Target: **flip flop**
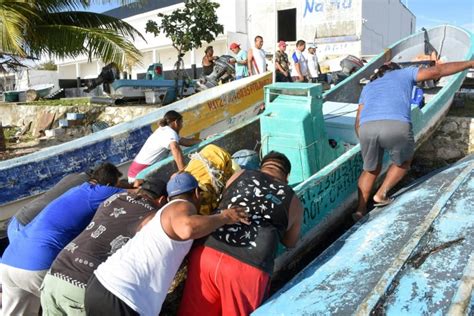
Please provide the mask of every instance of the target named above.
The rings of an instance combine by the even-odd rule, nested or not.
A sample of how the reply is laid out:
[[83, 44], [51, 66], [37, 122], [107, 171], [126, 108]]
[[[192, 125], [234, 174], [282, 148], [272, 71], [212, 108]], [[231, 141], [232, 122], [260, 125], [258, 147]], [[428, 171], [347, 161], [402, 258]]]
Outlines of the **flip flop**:
[[378, 202], [374, 202], [373, 206], [376, 207], [381, 207], [386, 206], [390, 204], [394, 201], [394, 198], [390, 198], [384, 201]]

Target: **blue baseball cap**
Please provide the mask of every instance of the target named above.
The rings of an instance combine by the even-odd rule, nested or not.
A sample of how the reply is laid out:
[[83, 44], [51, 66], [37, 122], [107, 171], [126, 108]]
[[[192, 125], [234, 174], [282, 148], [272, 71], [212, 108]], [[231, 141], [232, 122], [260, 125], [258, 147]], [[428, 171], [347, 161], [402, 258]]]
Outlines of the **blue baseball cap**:
[[168, 197], [172, 197], [178, 195], [191, 191], [199, 187], [199, 185], [195, 177], [188, 173], [184, 172], [183, 173], [179, 173], [174, 176], [168, 181], [167, 186]]

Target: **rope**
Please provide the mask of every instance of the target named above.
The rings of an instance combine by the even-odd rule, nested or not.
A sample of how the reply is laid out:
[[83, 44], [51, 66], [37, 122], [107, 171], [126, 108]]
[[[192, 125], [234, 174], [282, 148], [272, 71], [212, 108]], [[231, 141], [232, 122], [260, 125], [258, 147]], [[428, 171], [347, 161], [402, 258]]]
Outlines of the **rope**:
[[205, 158], [199, 153], [194, 153], [189, 155], [190, 159], [198, 160], [202, 162], [206, 169], [211, 179], [211, 184], [215, 191], [216, 192], [221, 192], [225, 184], [223, 180], [223, 177], [224, 171], [217, 169]]

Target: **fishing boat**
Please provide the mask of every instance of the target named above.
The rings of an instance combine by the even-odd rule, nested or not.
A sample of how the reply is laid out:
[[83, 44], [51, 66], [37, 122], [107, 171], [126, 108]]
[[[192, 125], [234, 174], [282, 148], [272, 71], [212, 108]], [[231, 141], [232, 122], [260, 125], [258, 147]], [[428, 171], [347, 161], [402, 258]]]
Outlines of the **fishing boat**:
[[50, 94], [52, 89], [54, 88], [54, 84], [42, 84], [38, 85], [35, 85], [28, 88], [29, 89], [10, 91], [4, 91], [3, 93], [5, 102], [17, 102], [23, 99], [27, 100], [26, 99], [26, 95], [27, 91], [32, 90], [34, 90], [39, 98], [42, 98]]
[[371, 211], [363, 221], [355, 225], [328, 248], [251, 315], [336, 315], [471, 315], [474, 310], [473, 296], [474, 240], [474, 155], [470, 155], [452, 166], [423, 177], [395, 194], [395, 201], [388, 206]]
[[216, 133], [224, 131], [230, 127], [250, 117], [255, 117], [260, 111], [263, 101], [263, 87], [271, 83], [271, 74], [267, 73], [232, 82], [203, 91], [158, 109], [144, 116], [56, 146], [49, 147], [28, 155], [0, 162], [0, 188], [2, 192], [0, 196], [0, 236], [5, 234], [5, 225], [10, 217], [14, 214], [26, 203], [39, 194], [49, 189], [62, 178], [69, 173], [84, 171], [100, 162], [107, 161], [121, 166], [121, 170], [126, 174], [129, 165], [165, 113], [171, 109], [183, 114], [185, 125], [179, 134], [189, 137], [193, 136], [203, 138]]
[[[414, 34], [396, 43], [374, 58], [362, 68], [339, 84], [323, 94], [320, 84], [288, 83], [278, 83], [265, 87], [265, 112], [260, 115], [204, 142], [198, 147], [189, 149], [185, 152], [195, 151], [210, 143], [214, 143], [233, 153], [240, 149], [258, 149], [262, 155], [271, 150], [275, 150], [285, 153], [292, 163], [292, 170], [289, 181], [304, 205], [304, 221], [302, 227], [302, 235], [296, 247], [290, 250], [280, 248], [275, 264], [275, 277], [288, 270], [292, 270], [302, 257], [312, 250], [331, 228], [341, 224], [353, 207], [357, 198], [357, 181], [362, 169], [362, 159], [357, 138], [354, 131], [354, 124], [359, 96], [366, 81], [373, 72], [385, 62], [394, 61], [401, 63], [409, 63], [425, 52], [427, 37], [430, 45], [437, 47], [442, 59], [448, 61], [471, 60], [474, 50], [472, 34], [460, 28], [446, 25], [434, 28], [428, 31]], [[423, 109], [412, 104], [412, 121], [416, 144], [420, 145], [438, 125], [448, 110], [455, 92], [461, 87], [466, 71], [439, 80], [434, 87], [424, 90], [425, 102]], [[169, 174], [174, 170], [171, 157], [142, 171], [136, 178], [143, 178], [152, 171], [159, 170], [164, 174]], [[384, 171], [388, 166], [388, 154], [384, 161]]]

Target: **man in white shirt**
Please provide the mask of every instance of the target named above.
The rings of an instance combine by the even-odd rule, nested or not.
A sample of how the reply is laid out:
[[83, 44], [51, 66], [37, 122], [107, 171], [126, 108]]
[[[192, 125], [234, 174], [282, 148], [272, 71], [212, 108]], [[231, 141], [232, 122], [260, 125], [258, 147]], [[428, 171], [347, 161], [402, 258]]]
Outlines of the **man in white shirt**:
[[310, 82], [316, 83], [318, 78], [318, 76], [321, 72], [320, 73], [320, 69], [317, 56], [316, 54], [316, 50], [317, 46], [314, 44], [309, 44], [308, 47], [307, 63], [308, 65], [309, 78]]
[[178, 173], [167, 183], [167, 191], [170, 202], [160, 209], [157, 213], [135, 236], [97, 268], [87, 285], [85, 297], [85, 307], [87, 315], [137, 315], [154, 316], [159, 315], [163, 302], [173, 279], [182, 261], [190, 249], [194, 239], [203, 237], [224, 225], [240, 223], [249, 224], [247, 210], [241, 207], [224, 209], [219, 213], [207, 216], [196, 215], [200, 205], [200, 191], [197, 181], [190, 173]]
[[306, 47], [306, 44], [304, 40], [298, 40], [296, 43], [296, 47], [295, 51], [292, 55], [292, 59], [293, 67], [291, 73], [294, 82], [307, 82], [308, 69], [307, 60], [303, 53]]
[[265, 51], [262, 49], [263, 45], [263, 37], [258, 35], [254, 39], [255, 46], [249, 49], [248, 54], [248, 66], [249, 76], [265, 73], [267, 70], [265, 55]]

